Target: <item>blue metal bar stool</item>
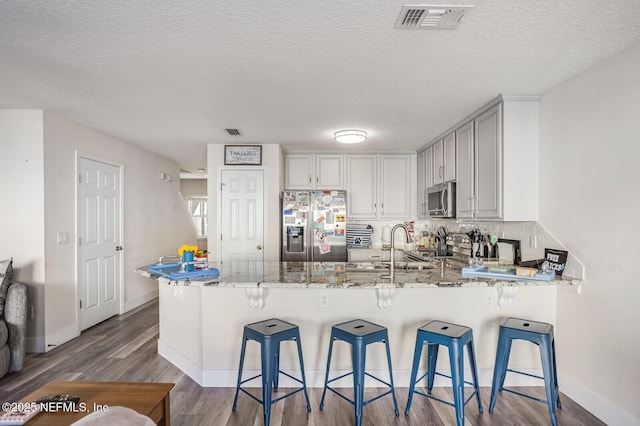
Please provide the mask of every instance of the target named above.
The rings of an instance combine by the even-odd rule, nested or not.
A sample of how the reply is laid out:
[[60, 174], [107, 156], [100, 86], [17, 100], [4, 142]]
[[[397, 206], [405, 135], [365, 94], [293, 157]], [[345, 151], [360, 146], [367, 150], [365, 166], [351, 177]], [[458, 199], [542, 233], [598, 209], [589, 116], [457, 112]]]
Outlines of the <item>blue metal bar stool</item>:
[[[551, 324], [514, 318], [507, 318], [500, 326], [493, 380], [489, 412], [493, 412], [499, 392], [503, 390], [531, 399], [547, 404], [552, 425], [557, 426], [556, 407], [561, 408], [558, 385], [553, 327]], [[526, 340], [539, 346], [543, 372], [543, 377], [514, 370], [508, 368], [508, 364], [512, 341], [518, 339]], [[546, 401], [508, 388], [503, 387], [507, 371], [544, 380], [546, 393]]]
[[[467, 403], [475, 396], [477, 400], [479, 413], [483, 413], [477, 371], [473, 339], [472, 328], [440, 321], [433, 320], [418, 328], [407, 404], [405, 414], [409, 414], [414, 393], [446, 404], [454, 407], [456, 412], [457, 425], [464, 425], [464, 409]], [[452, 380], [454, 403], [437, 398], [431, 394], [435, 375], [446, 377]], [[444, 375], [436, 371], [436, 367], [439, 345], [448, 347], [451, 369], [451, 376]], [[425, 341], [428, 345], [428, 368], [424, 375], [416, 380], [423, 348]], [[464, 345], [467, 346], [469, 362], [473, 378], [473, 382], [464, 381]], [[415, 385], [427, 376], [427, 394], [415, 389]], [[474, 386], [474, 392], [464, 401], [464, 383]]]
[[[237, 385], [232, 411], [236, 411], [239, 392], [241, 391], [263, 405], [264, 419], [264, 426], [270, 425], [271, 405], [300, 391], [304, 391], [308, 412], [311, 411], [306, 385], [303, 360], [298, 326], [279, 319], [271, 319], [250, 324], [244, 326]], [[296, 340], [301, 373], [301, 380], [279, 369], [280, 342], [289, 340]], [[251, 339], [261, 344], [261, 374], [242, 380], [242, 375], [247, 341]], [[272, 391], [277, 391], [279, 374], [282, 374], [302, 384], [301, 387], [272, 401]], [[241, 387], [244, 383], [262, 376], [262, 400], [258, 399]]]
[[[320, 405], [320, 410], [324, 409], [324, 401], [327, 389], [354, 405], [356, 426], [360, 426], [362, 422], [363, 407], [368, 404], [388, 394], [392, 394], [396, 417], [399, 413], [395, 394], [387, 329], [379, 325], [359, 319], [332, 326], [324, 387]], [[390, 384], [370, 374], [365, 371], [366, 348], [370, 343], [385, 342], [390, 380]], [[333, 345], [335, 340], [341, 340], [352, 345], [352, 371], [329, 380], [329, 376]], [[354, 391], [354, 400], [349, 399], [328, 385], [329, 383], [345, 377], [353, 373]], [[368, 400], [364, 401], [364, 385], [365, 375], [374, 379], [390, 388], [388, 391]]]

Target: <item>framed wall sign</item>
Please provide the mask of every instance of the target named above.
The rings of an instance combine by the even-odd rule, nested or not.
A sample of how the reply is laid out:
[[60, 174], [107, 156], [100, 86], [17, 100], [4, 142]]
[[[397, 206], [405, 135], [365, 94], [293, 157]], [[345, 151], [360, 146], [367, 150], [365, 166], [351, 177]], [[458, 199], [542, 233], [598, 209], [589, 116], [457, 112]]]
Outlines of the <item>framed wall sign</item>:
[[261, 165], [262, 159], [262, 145], [225, 145], [225, 156], [224, 165]]

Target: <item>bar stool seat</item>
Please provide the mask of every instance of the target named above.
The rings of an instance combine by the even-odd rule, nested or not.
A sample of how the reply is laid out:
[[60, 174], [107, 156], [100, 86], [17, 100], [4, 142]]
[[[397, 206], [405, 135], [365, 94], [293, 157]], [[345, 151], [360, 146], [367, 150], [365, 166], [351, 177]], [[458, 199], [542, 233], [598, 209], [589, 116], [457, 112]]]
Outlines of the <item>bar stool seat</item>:
[[[360, 426], [362, 422], [363, 407], [372, 402], [389, 394], [392, 394], [396, 417], [399, 413], [395, 393], [387, 328], [361, 319], [357, 319], [332, 326], [324, 386], [320, 406], [321, 411], [324, 407], [324, 401], [327, 389], [354, 405], [356, 426]], [[388, 383], [366, 372], [365, 367], [366, 349], [367, 345], [378, 342], [385, 342], [390, 381]], [[352, 344], [352, 371], [329, 380], [330, 367], [334, 340], [339, 340]], [[364, 383], [366, 375], [389, 387], [389, 390], [368, 400], [364, 401]], [[332, 382], [353, 374], [354, 390], [354, 401], [348, 398], [328, 385]]]
[[[250, 324], [244, 326], [236, 391], [232, 409], [235, 413], [240, 390], [264, 406], [263, 411], [264, 425], [268, 426], [270, 422], [271, 405], [298, 392], [303, 391], [306, 399], [308, 413], [311, 411], [306, 385], [303, 360], [298, 326], [282, 320], [275, 318]], [[301, 380], [279, 369], [280, 343], [289, 340], [296, 340], [301, 374]], [[261, 374], [242, 380], [243, 367], [245, 358], [246, 344], [248, 340], [253, 340], [261, 344]], [[272, 396], [272, 391], [277, 391], [278, 386], [279, 374], [283, 374], [301, 384], [302, 386], [274, 400]], [[262, 377], [262, 401], [245, 390], [241, 385], [258, 377]]]
[[[472, 329], [465, 326], [433, 320], [418, 328], [408, 398], [405, 415], [409, 415], [414, 393], [454, 407], [456, 412], [457, 425], [464, 425], [464, 407], [476, 395], [479, 413], [483, 413], [477, 372]], [[454, 404], [431, 395], [435, 375], [446, 377], [452, 380]], [[451, 377], [436, 371], [438, 351], [440, 345], [448, 347], [451, 369]], [[424, 375], [416, 379], [420, 363], [424, 343], [428, 343], [428, 368]], [[467, 346], [469, 362], [473, 378], [473, 382], [464, 381], [464, 346]], [[415, 389], [416, 384], [427, 376], [427, 394]], [[464, 383], [474, 386], [474, 390], [467, 400], [464, 399]]]
[[[514, 318], [507, 318], [500, 326], [499, 335], [489, 411], [493, 413], [499, 392], [504, 390], [518, 395], [544, 403], [548, 406], [551, 424], [557, 425], [556, 407], [561, 408], [557, 378], [557, 374], [553, 325], [546, 323]], [[515, 370], [509, 369], [508, 365], [512, 341], [518, 339], [528, 341], [539, 346], [542, 364], [543, 376], [539, 376]], [[546, 400], [536, 398], [518, 391], [503, 387], [507, 371], [544, 380], [546, 395]]]

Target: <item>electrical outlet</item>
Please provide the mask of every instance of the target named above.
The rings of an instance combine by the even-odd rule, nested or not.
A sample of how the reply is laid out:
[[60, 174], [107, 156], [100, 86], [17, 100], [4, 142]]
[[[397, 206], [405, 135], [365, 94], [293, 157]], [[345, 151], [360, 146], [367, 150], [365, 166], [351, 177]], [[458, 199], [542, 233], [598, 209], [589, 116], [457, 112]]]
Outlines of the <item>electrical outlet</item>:
[[59, 245], [68, 244], [68, 233], [64, 232], [59, 232], [57, 235], [57, 244]]
[[330, 306], [330, 301], [329, 294], [327, 293], [321, 293], [320, 298], [319, 307], [322, 309], [328, 309]]
[[485, 298], [485, 303], [487, 307], [493, 307], [495, 302], [494, 301], [494, 297], [491, 295], [486, 295]]
[[529, 238], [529, 242], [530, 248], [537, 248], [537, 235], [530, 235]]

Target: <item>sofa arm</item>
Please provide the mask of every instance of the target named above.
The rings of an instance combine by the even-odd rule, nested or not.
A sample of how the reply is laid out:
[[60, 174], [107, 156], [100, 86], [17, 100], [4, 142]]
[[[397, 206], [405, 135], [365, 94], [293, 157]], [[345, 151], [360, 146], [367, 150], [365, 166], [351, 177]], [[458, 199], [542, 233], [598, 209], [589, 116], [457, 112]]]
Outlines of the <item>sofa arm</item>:
[[26, 343], [27, 313], [27, 286], [21, 283], [13, 283], [8, 290], [7, 297], [5, 303], [5, 319], [8, 329], [9, 339], [8, 343], [11, 352], [9, 372], [13, 372], [22, 370], [24, 362]]

